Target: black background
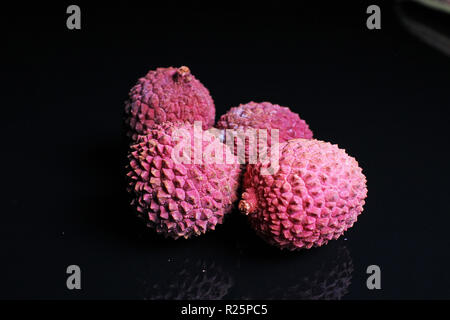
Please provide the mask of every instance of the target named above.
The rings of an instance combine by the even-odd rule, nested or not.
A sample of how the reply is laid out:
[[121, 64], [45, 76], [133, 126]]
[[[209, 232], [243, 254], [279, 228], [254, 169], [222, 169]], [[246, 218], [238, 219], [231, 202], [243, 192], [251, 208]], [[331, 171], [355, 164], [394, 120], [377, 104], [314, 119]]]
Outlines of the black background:
[[[215, 298], [238, 299], [288, 298], [399, 299], [450, 298], [450, 281], [448, 185], [448, 123], [450, 61], [446, 54], [427, 45], [405, 27], [405, 21], [418, 21], [449, 36], [449, 16], [406, 3], [333, 1], [292, 7], [281, 4], [247, 6], [231, 3], [221, 6], [133, 3], [81, 3], [82, 29], [74, 32], [66, 28], [66, 7], [72, 3], [27, 5], [19, 4], [3, 7], [1, 20], [2, 46], [2, 174], [0, 238], [0, 298], [64, 299], [119, 298]], [[138, 78], [155, 67], [187, 65], [210, 91], [216, 103], [217, 118], [230, 107], [250, 101], [266, 101], [289, 106], [308, 122], [316, 138], [336, 143], [359, 161], [368, 180], [368, 197], [365, 209], [355, 226], [340, 239], [321, 248], [298, 252], [281, 252], [258, 239], [236, 211], [216, 231], [188, 241], [168, 241], [143, 228], [135, 219], [127, 203], [124, 179], [123, 101]], [[82, 291], [69, 291], [66, 287], [66, 266], [78, 264], [82, 271]], [[368, 30], [366, 8], [371, 3], [381, 5], [382, 30]], [[381, 267], [382, 290], [368, 290], [366, 268], [373, 263]]]

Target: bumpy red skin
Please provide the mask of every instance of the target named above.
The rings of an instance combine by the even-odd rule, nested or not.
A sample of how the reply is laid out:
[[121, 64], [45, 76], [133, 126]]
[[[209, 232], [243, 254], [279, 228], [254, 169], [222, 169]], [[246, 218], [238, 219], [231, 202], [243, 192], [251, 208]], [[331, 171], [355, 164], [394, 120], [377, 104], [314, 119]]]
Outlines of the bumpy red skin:
[[[131, 204], [135, 207], [139, 217], [143, 218], [148, 226], [167, 237], [177, 239], [181, 237], [186, 238], [202, 234], [209, 230], [214, 230], [217, 224], [221, 224], [225, 214], [231, 211], [234, 203], [238, 198], [237, 193], [240, 177], [240, 168], [236, 161], [233, 165], [212, 163], [206, 164], [190, 164], [176, 163], [172, 158], [172, 150], [180, 141], [174, 139], [174, 131], [180, 128], [185, 129], [193, 141], [194, 132], [190, 123], [166, 123], [148, 131], [148, 135], [138, 137], [138, 142], [130, 147], [128, 171], [129, 185], [128, 190], [131, 194], [133, 199]], [[203, 151], [211, 142], [204, 142], [202, 143]]]
[[295, 139], [280, 145], [279, 170], [273, 175], [261, 175], [261, 168], [269, 165], [259, 163], [254, 165], [248, 165], [244, 175], [242, 199], [239, 204], [239, 209], [249, 216], [250, 223], [260, 236], [270, 243], [283, 249], [292, 250], [322, 246], [330, 240], [339, 238], [348, 228], [352, 227], [358, 216], [363, 210], [367, 194], [366, 179], [356, 160], [348, 155], [345, 151], [329, 143], [316, 140]]
[[144, 134], [156, 124], [161, 124], [165, 122], [182, 121], [187, 121], [191, 123], [195, 121], [202, 121], [203, 129], [207, 129], [213, 126], [215, 118], [215, 108], [213, 100], [207, 88], [202, 85], [190, 72], [189, 68], [183, 66], [179, 68], [159, 68], [153, 71], [149, 71], [146, 76], [139, 79], [137, 83], [129, 92], [129, 100], [125, 102], [125, 122], [127, 126], [127, 135], [135, 141], [139, 135]]
[[270, 137], [270, 129], [279, 129], [279, 143], [293, 139], [298, 138], [312, 139], [313, 134], [304, 120], [300, 119], [299, 115], [293, 112], [287, 107], [283, 107], [279, 105], [268, 102], [257, 103], [255, 102], [250, 102], [230, 109], [226, 114], [221, 116], [216, 126], [218, 129], [245, 129], [249, 128], [260, 129], [267, 129]]

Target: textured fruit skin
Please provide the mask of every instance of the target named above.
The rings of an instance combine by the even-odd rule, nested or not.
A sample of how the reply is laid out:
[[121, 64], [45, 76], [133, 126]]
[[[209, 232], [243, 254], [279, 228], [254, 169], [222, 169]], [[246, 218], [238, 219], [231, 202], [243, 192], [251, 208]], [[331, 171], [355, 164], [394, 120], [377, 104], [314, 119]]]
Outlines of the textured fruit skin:
[[226, 114], [221, 116], [216, 126], [218, 129], [244, 129], [251, 128], [268, 130], [268, 135], [270, 135], [270, 129], [279, 129], [279, 143], [298, 138], [311, 139], [314, 135], [304, 120], [300, 119], [299, 115], [293, 112], [287, 107], [283, 107], [279, 105], [268, 102], [257, 103], [255, 102], [251, 102], [231, 108]]
[[[144, 219], [148, 227], [154, 228], [157, 232], [169, 237], [176, 239], [181, 237], [188, 238], [194, 235], [199, 235], [215, 228], [217, 224], [221, 224], [225, 215], [232, 209], [234, 202], [238, 199], [237, 192], [240, 176], [240, 168], [235, 159], [235, 164], [218, 164], [212, 163], [194, 164], [176, 163], [172, 158], [172, 150], [180, 142], [175, 140], [175, 131], [181, 129], [191, 136], [191, 141], [194, 141], [194, 133], [193, 126], [189, 123], [165, 123], [149, 130], [148, 135], [140, 136], [137, 143], [131, 146], [128, 156], [129, 163], [128, 170], [129, 185], [128, 190], [132, 196], [131, 204], [135, 207], [139, 217]], [[203, 141], [202, 146], [204, 150], [212, 141]], [[234, 157], [226, 147], [224, 153], [228, 152], [230, 157]], [[194, 152], [190, 154], [192, 161]]]
[[295, 139], [280, 145], [279, 170], [273, 175], [261, 175], [261, 168], [270, 165], [259, 163], [247, 166], [243, 181], [243, 195], [238, 208], [249, 217], [250, 223], [260, 236], [270, 243], [284, 249], [292, 250], [322, 246], [330, 240], [338, 238], [357, 221], [357, 217], [363, 210], [364, 200], [367, 195], [366, 179], [356, 160], [348, 155], [345, 151], [329, 143], [317, 140]]
[[146, 76], [139, 79], [136, 85], [129, 91], [129, 98], [125, 103], [125, 122], [127, 129], [127, 134], [132, 140], [136, 140], [138, 136], [144, 134], [156, 124], [161, 124], [165, 122], [183, 121], [187, 121], [191, 123], [195, 121], [202, 121], [203, 129], [207, 129], [213, 126], [215, 118], [215, 108], [213, 100], [207, 88], [191, 74], [189, 68], [184, 66], [179, 68], [170, 67], [166, 68], [160, 68], [148, 72]]

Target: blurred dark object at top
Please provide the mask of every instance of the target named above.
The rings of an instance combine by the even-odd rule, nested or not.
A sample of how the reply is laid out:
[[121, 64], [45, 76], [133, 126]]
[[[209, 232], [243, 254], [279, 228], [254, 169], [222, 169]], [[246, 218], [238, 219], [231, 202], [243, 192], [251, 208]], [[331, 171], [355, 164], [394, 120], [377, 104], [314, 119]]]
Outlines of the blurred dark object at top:
[[[450, 0], [414, 0], [413, 2], [407, 1], [398, 1], [396, 8], [396, 12], [403, 26], [412, 34], [428, 45], [449, 56], [450, 56], [450, 21], [449, 17], [450, 11]], [[422, 6], [415, 5], [417, 2], [440, 11], [432, 10], [424, 10]]]
[[422, 5], [426, 6], [430, 8], [448, 13], [450, 13], [450, 0], [412, 0], [415, 2]]

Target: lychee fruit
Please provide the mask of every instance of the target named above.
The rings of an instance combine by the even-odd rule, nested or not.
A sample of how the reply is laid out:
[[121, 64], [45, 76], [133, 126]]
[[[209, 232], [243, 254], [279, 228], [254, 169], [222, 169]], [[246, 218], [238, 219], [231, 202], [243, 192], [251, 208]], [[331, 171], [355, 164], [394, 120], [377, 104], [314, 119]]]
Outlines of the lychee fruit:
[[215, 108], [213, 100], [207, 88], [198, 80], [192, 75], [188, 67], [183, 66], [179, 68], [170, 67], [166, 68], [158, 68], [147, 73], [146, 76], [139, 79], [134, 87], [129, 91], [129, 100], [125, 102], [125, 122], [127, 129], [127, 136], [134, 140], [140, 135], [144, 134], [155, 125], [165, 122], [182, 121], [187, 121], [191, 123], [195, 121], [201, 121], [204, 130], [213, 126], [215, 118]]
[[163, 235], [176, 239], [181, 237], [186, 238], [204, 233], [209, 230], [214, 230], [217, 224], [221, 224], [225, 214], [231, 211], [234, 203], [238, 199], [237, 192], [240, 176], [240, 168], [234, 156], [223, 143], [212, 134], [207, 131], [203, 131], [200, 124], [195, 126], [187, 122], [181, 123], [166, 123], [156, 126], [148, 131], [147, 135], [140, 136], [135, 144], [131, 146], [128, 156], [128, 173], [129, 183], [128, 190], [132, 196], [131, 204], [135, 207], [139, 217], [143, 218], [147, 225]]
[[239, 209], [248, 216], [251, 225], [261, 237], [270, 243], [284, 249], [292, 250], [322, 246], [330, 240], [339, 238], [348, 228], [352, 227], [363, 208], [367, 194], [366, 179], [356, 160], [337, 146], [323, 141], [302, 139], [294, 139], [280, 145], [279, 153], [278, 170], [272, 174], [268, 168], [275, 166], [268, 162], [259, 162], [255, 164], [249, 164], [243, 178], [243, 190], [242, 199], [239, 204]]
[[270, 129], [279, 129], [279, 143], [293, 139], [298, 138], [312, 139], [313, 134], [304, 120], [300, 119], [299, 115], [293, 112], [287, 107], [283, 107], [279, 105], [268, 102], [264, 102], [258, 103], [254, 102], [250, 102], [232, 108], [225, 114], [221, 116], [216, 126], [219, 129], [245, 129], [249, 128], [260, 129], [267, 129], [270, 136]]

